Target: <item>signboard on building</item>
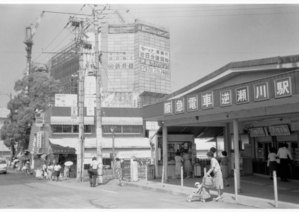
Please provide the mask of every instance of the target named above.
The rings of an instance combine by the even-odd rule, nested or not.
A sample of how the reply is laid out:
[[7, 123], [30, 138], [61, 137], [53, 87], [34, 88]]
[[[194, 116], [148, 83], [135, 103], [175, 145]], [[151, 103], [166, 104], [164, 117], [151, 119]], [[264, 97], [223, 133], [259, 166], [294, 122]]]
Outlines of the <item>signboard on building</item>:
[[286, 135], [290, 135], [290, 131], [289, 126], [285, 124], [286, 125], [279, 125], [273, 126], [269, 126], [269, 131], [271, 136], [277, 136]]
[[265, 128], [263, 127], [256, 127], [254, 128], [250, 128], [249, 131], [250, 137], [259, 137], [268, 136], [268, 134]]
[[77, 95], [75, 94], [55, 94], [55, 107], [68, 107], [77, 106]]
[[236, 104], [241, 104], [250, 102], [249, 101], [249, 91], [248, 86], [242, 86], [244, 87], [240, 87], [235, 89], [236, 95]]
[[204, 109], [209, 109], [214, 107], [214, 102], [213, 93], [212, 91], [210, 92], [206, 92], [201, 94], [201, 108]]
[[198, 110], [198, 104], [199, 106], [198, 101], [198, 95], [189, 95], [191, 96], [187, 96], [187, 111], [194, 111]]
[[231, 90], [222, 90], [224, 91], [220, 91], [220, 105], [223, 106], [227, 106], [232, 105], [232, 94]]
[[183, 113], [185, 111], [184, 98], [179, 98], [178, 100], [177, 98], [174, 102], [174, 107], [175, 111], [173, 112], [178, 113]]
[[274, 80], [275, 94], [275, 98], [278, 98], [290, 96], [292, 95], [292, 93], [291, 78], [289, 77], [284, 77], [286, 78], [278, 79]]
[[165, 102], [164, 105], [164, 114], [172, 114], [173, 112], [173, 110], [172, 101], [167, 101], [169, 102]]
[[168, 51], [151, 47], [140, 45], [139, 48], [139, 53], [140, 63], [143, 64], [154, 67], [165, 69], [169, 69], [169, 60], [170, 56]]
[[253, 85], [254, 93], [254, 101], [260, 101], [264, 100], [269, 99], [269, 93], [268, 82], [261, 82]]

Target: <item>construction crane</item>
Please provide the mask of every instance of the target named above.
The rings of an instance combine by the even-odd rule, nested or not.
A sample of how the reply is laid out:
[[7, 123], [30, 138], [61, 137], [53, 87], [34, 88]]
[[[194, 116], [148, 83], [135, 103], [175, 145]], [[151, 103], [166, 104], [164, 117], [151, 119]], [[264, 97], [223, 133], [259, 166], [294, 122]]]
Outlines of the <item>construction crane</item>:
[[27, 57], [26, 70], [25, 74], [27, 77], [30, 73], [31, 67], [31, 60], [32, 50], [33, 42], [33, 38], [36, 33], [36, 31], [43, 17], [45, 12], [43, 10], [40, 15], [34, 24], [32, 24], [29, 26], [25, 28], [25, 40], [24, 42], [26, 46], [26, 54], [27, 52], [26, 59]]

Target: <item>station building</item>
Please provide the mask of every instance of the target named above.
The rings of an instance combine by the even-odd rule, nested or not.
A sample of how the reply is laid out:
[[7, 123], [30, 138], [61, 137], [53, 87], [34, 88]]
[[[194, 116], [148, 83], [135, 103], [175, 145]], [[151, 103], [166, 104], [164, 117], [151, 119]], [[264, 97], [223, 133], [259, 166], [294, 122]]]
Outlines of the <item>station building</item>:
[[177, 149], [183, 148], [191, 150], [194, 160], [194, 139], [202, 137], [213, 137], [222, 136], [224, 140], [224, 148], [227, 152], [231, 162], [228, 170], [233, 176], [233, 169], [236, 169], [237, 182], [240, 187], [240, 176], [244, 174], [258, 174], [269, 175], [267, 161], [269, 150], [272, 146], [277, 150], [282, 144], [287, 143], [294, 160], [289, 166], [290, 178], [299, 180], [299, 69], [299, 55], [292, 56], [276, 57], [230, 63], [187, 86], [166, 96], [158, 102], [142, 107], [143, 118], [148, 121], [159, 121], [161, 128], [154, 141], [156, 152], [155, 163], [157, 176], [161, 176], [164, 168], [165, 179], [174, 177], [174, 156]]

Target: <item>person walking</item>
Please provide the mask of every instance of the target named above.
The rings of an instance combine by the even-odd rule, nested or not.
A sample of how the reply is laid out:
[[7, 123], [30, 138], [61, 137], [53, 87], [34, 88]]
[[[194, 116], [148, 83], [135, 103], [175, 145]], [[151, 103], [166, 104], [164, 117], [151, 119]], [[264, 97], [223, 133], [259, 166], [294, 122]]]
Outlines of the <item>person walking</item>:
[[210, 160], [211, 166], [209, 170], [206, 172], [207, 176], [211, 176], [212, 171], [214, 175], [213, 179], [214, 185], [218, 192], [218, 197], [214, 200], [217, 201], [223, 198], [222, 191], [224, 186], [223, 185], [223, 178], [221, 170], [221, 168], [218, 162], [214, 157], [214, 156], [213, 152], [209, 152], [211, 151], [207, 152], [207, 155]]
[[227, 152], [225, 151], [220, 152], [222, 153], [222, 156], [220, 164], [221, 169], [223, 177], [223, 181], [225, 185], [225, 186], [229, 186], [228, 177], [229, 174], [228, 173], [229, 170], [228, 169], [229, 159], [228, 161]]
[[175, 174], [177, 179], [179, 179], [181, 174], [182, 160], [183, 162], [180, 151], [178, 150], [177, 150], [175, 158]]
[[66, 166], [65, 164], [64, 169], [64, 178], [67, 179], [69, 178], [70, 166]]
[[47, 173], [48, 175], [47, 170], [47, 166], [45, 161], [42, 166], [42, 175], [43, 179], [47, 179]]
[[88, 170], [90, 182], [90, 187], [96, 187], [96, 181], [98, 169], [99, 164], [98, 166], [97, 158], [95, 156], [94, 158], [93, 156], [92, 161], [90, 165], [90, 169]]
[[119, 185], [122, 186], [122, 169], [121, 162], [119, 158], [116, 158], [115, 169], [116, 173], [116, 177], [117, 177], [119, 181]]
[[273, 178], [273, 172], [274, 170], [277, 171], [277, 163], [276, 161], [277, 157], [277, 153], [276, 155], [275, 150], [272, 146], [272, 148], [270, 148], [270, 151], [268, 155], [268, 160], [267, 164], [269, 168], [270, 176], [271, 181]]
[[280, 173], [281, 181], [287, 182], [288, 181], [287, 176], [288, 178], [289, 168], [289, 160], [292, 160], [292, 156], [287, 147], [288, 147], [288, 144], [284, 143], [282, 147], [278, 149], [277, 156], [279, 157], [280, 161]]

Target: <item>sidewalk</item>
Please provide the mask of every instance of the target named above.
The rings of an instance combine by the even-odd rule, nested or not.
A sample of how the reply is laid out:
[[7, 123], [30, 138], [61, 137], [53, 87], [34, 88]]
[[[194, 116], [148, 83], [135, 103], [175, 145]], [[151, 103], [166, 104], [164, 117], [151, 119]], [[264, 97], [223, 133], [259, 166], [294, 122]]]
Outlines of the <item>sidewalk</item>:
[[[229, 187], [225, 187], [224, 192], [224, 197], [222, 201], [230, 203], [240, 204], [258, 208], [266, 208], [270, 209], [275, 208], [273, 182], [267, 178], [256, 176], [248, 176], [244, 177], [241, 177], [241, 193], [237, 197], [237, 202], [235, 199], [233, 182], [233, 178], [229, 179], [230, 185]], [[184, 179], [184, 185], [182, 188], [180, 185], [180, 180], [174, 179], [170, 179], [167, 184], [162, 184], [160, 180], [156, 180], [150, 181], [141, 180], [137, 182], [130, 182], [126, 184], [130, 186], [140, 187], [144, 189], [150, 189], [161, 192], [165, 192], [176, 195], [181, 195], [185, 197], [190, 194], [194, 191], [194, 183], [202, 180], [198, 178], [194, 179]], [[278, 208], [283, 209], [292, 209], [299, 208], [299, 184], [295, 182], [286, 183], [278, 181]], [[216, 191], [211, 190], [211, 194], [216, 196], [217, 195]]]

